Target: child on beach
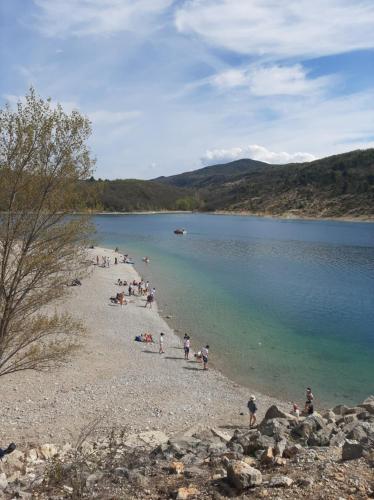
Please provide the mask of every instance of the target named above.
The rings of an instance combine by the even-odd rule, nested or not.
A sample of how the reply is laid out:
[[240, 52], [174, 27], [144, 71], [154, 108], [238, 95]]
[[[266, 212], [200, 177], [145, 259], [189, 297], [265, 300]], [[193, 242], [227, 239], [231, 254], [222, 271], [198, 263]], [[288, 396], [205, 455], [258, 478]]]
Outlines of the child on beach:
[[247, 405], [249, 412], [250, 419], [249, 420], [249, 424], [250, 428], [254, 427], [256, 423], [256, 417], [257, 407], [256, 402], [255, 404], [256, 399], [254, 395], [251, 395], [247, 404]]
[[299, 420], [300, 412], [299, 406], [295, 403], [293, 401], [292, 406], [291, 414], [295, 416], [296, 418], [296, 422], [300, 421]]
[[206, 370], [207, 370], [209, 349], [209, 345], [207, 345], [201, 349], [201, 353], [203, 362], [203, 369]]
[[184, 340], [184, 357], [187, 361], [189, 359], [190, 341], [190, 337], [186, 334], [185, 333]]
[[164, 349], [164, 333], [160, 333], [159, 346], [159, 353], [162, 354], [165, 352]]

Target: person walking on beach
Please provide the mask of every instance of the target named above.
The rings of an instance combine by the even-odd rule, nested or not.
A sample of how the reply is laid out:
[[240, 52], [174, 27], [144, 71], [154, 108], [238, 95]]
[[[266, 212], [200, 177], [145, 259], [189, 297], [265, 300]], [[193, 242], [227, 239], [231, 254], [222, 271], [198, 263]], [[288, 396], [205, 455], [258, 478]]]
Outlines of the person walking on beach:
[[99, 257], [97, 254], [96, 259], [96, 265], [99, 265]]
[[209, 350], [209, 345], [207, 345], [201, 349], [201, 353], [203, 362], [203, 370], [207, 370]]
[[254, 395], [251, 395], [247, 404], [247, 405], [249, 412], [249, 424], [250, 428], [254, 427], [256, 423], [256, 417], [257, 407], [256, 402], [255, 404], [256, 399]]
[[160, 333], [159, 344], [159, 354], [163, 354], [165, 353], [164, 348], [164, 333]]
[[152, 305], [154, 300], [154, 296], [151, 294], [150, 293], [147, 297], [146, 304], [145, 303], [145, 308], [146, 308], [148, 304], [150, 308], [151, 309], [152, 309]]
[[184, 340], [184, 356], [185, 360], [187, 360], [189, 359], [190, 343], [190, 337], [186, 334], [185, 333]]

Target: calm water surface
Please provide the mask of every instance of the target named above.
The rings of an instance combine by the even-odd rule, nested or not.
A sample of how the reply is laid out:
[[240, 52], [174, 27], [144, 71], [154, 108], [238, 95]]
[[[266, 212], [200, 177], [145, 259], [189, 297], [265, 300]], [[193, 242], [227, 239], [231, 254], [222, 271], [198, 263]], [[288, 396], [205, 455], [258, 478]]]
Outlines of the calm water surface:
[[[239, 382], [270, 394], [302, 401], [305, 386], [311, 385], [321, 404], [358, 402], [374, 392], [374, 224], [325, 221], [281, 220], [251, 217], [189, 214], [185, 215], [109, 215], [93, 217], [97, 230], [97, 242], [103, 246], [118, 247], [135, 258], [137, 270], [157, 288], [157, 298], [162, 314], [173, 314], [172, 326], [191, 335], [195, 349], [206, 343], [211, 345], [211, 360], [228, 375]], [[172, 231], [178, 227], [187, 227], [188, 235], [176, 237]], [[152, 262], [146, 266], [140, 259], [147, 254]]]

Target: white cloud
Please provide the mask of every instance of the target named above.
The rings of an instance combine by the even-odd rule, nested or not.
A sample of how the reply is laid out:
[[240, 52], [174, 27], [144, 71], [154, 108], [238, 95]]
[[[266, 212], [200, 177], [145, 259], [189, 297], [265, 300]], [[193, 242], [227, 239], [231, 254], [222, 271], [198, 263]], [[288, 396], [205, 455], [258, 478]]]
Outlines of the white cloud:
[[210, 79], [211, 84], [221, 89], [228, 89], [238, 87], [243, 87], [248, 88], [251, 93], [256, 96], [287, 95], [301, 95], [310, 94], [321, 91], [331, 83], [333, 77], [320, 77], [309, 80], [305, 69], [299, 64], [291, 66], [282, 66], [278, 65], [266, 66], [256, 66], [246, 69], [238, 69], [225, 71], [217, 74]]
[[157, 15], [171, 4], [173, 0], [48, 0], [33, 0], [41, 11], [37, 17], [38, 27], [42, 33], [48, 36], [66, 36], [73, 35], [77, 36], [109, 34], [128, 30], [133, 31], [142, 29], [149, 16]]
[[219, 0], [192, 0], [187, 2], [177, 11], [175, 19], [176, 27], [180, 32], [197, 34], [212, 44], [240, 53], [263, 56], [268, 55], [282, 58], [298, 56], [313, 57], [335, 54], [361, 49], [374, 48], [374, 2], [370, 0]]
[[249, 82], [248, 81], [248, 77], [246, 71], [238, 69], [232, 69], [217, 74], [211, 79], [211, 83], [216, 86], [220, 88], [231, 88], [243, 86], [247, 86]]
[[207, 150], [205, 154], [201, 159], [202, 164], [206, 165], [210, 165], [218, 163], [224, 163], [244, 158], [248, 158], [274, 164], [281, 164], [295, 162], [307, 162], [316, 159], [314, 155], [302, 152], [291, 153], [285, 152], [273, 152], [262, 146], [256, 145], [250, 145], [242, 147], [235, 147], [227, 149], [219, 149]]

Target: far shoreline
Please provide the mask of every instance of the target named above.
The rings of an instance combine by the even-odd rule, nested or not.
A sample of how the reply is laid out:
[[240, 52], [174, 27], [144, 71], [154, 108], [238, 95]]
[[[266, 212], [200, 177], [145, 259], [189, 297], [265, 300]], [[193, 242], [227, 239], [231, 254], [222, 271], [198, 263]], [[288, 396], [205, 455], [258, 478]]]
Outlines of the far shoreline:
[[333, 217], [311, 216], [297, 214], [283, 214], [281, 215], [261, 213], [255, 213], [247, 211], [237, 212], [239, 211], [216, 211], [212, 212], [208, 211], [183, 211], [161, 210], [159, 211], [138, 211], [124, 212], [110, 211], [74, 212], [73, 215], [103, 216], [108, 215], [114, 215], [118, 216], [125, 215], [182, 215], [186, 214], [207, 215], [219, 216], [217, 215], [230, 216], [239, 216], [287, 221], [313, 221], [315, 222], [322, 221], [364, 223], [374, 223], [374, 216], [364, 216], [350, 217], [346, 216], [338, 217]]

